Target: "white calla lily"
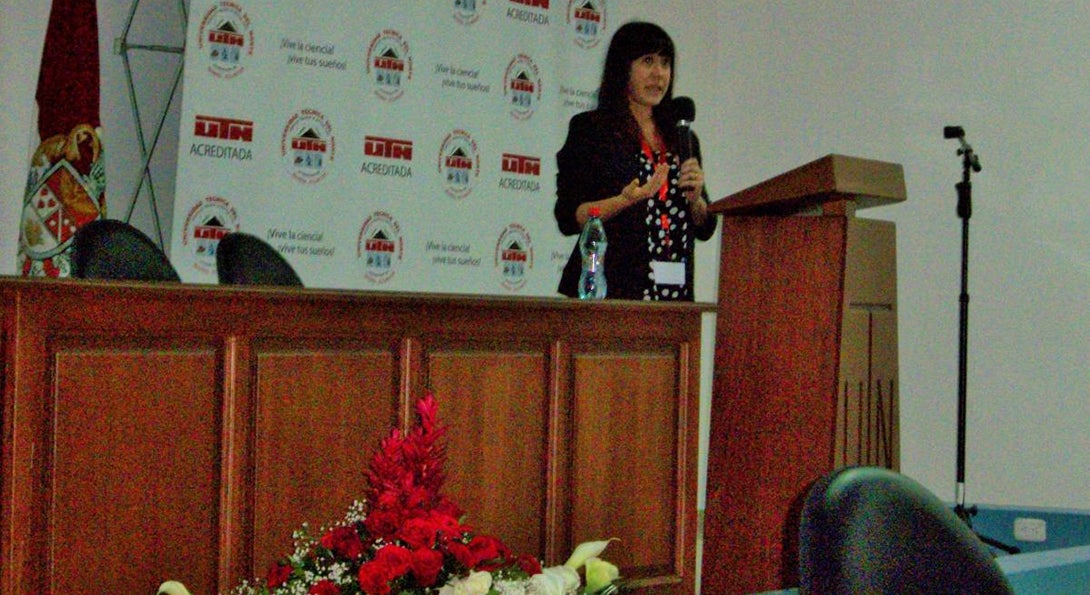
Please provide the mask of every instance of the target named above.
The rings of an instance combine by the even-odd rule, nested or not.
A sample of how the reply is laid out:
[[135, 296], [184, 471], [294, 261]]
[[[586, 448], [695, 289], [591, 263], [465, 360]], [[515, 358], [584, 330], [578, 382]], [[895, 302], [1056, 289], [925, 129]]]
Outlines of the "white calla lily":
[[608, 545], [618, 538], [612, 538], [607, 540], [593, 541], [585, 542], [578, 545], [564, 565], [569, 568], [576, 570], [584, 565], [587, 559], [594, 557], [599, 557]]
[[[531, 577], [531, 586], [542, 589], [538, 591], [531, 591], [542, 595], [563, 595], [578, 590], [581, 584], [581, 580], [576, 570], [565, 566], [555, 566], [547, 568], [543, 568], [541, 573]], [[539, 580], [535, 585], [534, 579]]]
[[190, 595], [190, 593], [183, 583], [171, 580], [165, 582], [160, 585], [157, 591], [158, 595]]
[[586, 560], [585, 564], [586, 586], [586, 592], [591, 593], [596, 593], [610, 584], [620, 577], [618, 567], [611, 563], [596, 557], [593, 557]]

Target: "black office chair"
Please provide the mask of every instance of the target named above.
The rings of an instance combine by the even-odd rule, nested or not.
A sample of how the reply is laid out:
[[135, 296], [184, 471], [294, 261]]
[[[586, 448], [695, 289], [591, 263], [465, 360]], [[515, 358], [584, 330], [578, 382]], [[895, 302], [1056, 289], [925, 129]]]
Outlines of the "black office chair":
[[853, 467], [834, 471], [820, 480], [810, 490], [803, 507], [799, 538], [800, 542], [799, 563], [800, 594], [843, 595], [904, 593], [939, 594], [1009, 595], [1013, 591], [989, 550], [953, 510], [917, 482], [896, 472], [876, 467]]
[[77, 229], [73, 238], [71, 275], [75, 278], [92, 279], [160, 281], [180, 282], [180, 278], [164, 251], [145, 234], [133, 226], [122, 221], [110, 219], [99, 219], [86, 224]]
[[241, 232], [231, 232], [220, 239], [216, 252], [217, 276], [221, 284], [244, 285], [266, 285], [303, 287], [303, 283], [293, 268], [276, 249], [258, 237]]

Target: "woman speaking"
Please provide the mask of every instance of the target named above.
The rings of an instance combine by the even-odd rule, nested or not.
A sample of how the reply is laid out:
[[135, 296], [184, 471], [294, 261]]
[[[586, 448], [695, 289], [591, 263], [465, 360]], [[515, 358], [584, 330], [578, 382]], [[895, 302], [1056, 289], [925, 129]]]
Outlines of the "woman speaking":
[[[599, 209], [610, 245], [604, 262], [609, 298], [644, 300], [692, 300], [694, 241], [708, 239], [715, 233], [716, 219], [709, 215], [698, 141], [693, 137], [691, 158], [679, 161], [677, 119], [672, 97], [675, 54], [674, 44], [662, 27], [646, 22], [630, 22], [617, 29], [611, 40], [599, 89], [597, 109], [575, 115], [570, 121], [567, 139], [557, 155], [557, 199], [553, 212], [563, 235], [577, 235], [588, 218], [591, 206]], [[558, 290], [563, 295], [576, 296], [582, 258], [576, 245], [564, 269]]]

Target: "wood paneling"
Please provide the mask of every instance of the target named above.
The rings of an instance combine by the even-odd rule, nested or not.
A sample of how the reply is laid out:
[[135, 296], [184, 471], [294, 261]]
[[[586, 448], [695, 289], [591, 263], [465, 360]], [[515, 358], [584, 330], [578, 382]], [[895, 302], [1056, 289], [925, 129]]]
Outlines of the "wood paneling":
[[705, 558], [702, 583], [721, 593], [750, 593], [793, 583], [797, 499], [808, 483], [831, 467], [845, 235], [845, 219], [828, 217], [743, 217], [723, 219], [723, 274], [732, 276], [720, 286], [722, 309], [717, 323], [716, 372], [709, 451], [707, 508], [704, 529]]
[[264, 569], [293, 549], [292, 531], [307, 522], [316, 527], [342, 518], [350, 503], [363, 497], [366, 469], [377, 443], [388, 435], [390, 428], [397, 427], [399, 406], [396, 394], [396, 359], [389, 350], [369, 350], [346, 343], [338, 348], [301, 342], [289, 348], [257, 348], [255, 356], [256, 395], [254, 545], [256, 569]]
[[798, 531], [802, 503], [812, 483], [838, 466], [861, 464], [898, 466], [896, 407], [897, 360], [895, 231], [893, 223], [853, 217], [857, 209], [902, 202], [907, 198], [902, 165], [832, 154], [781, 174], [714, 202], [708, 212], [723, 215], [715, 364], [708, 462], [702, 588], [717, 595], [775, 590], [797, 585]]
[[838, 466], [861, 464], [897, 467], [895, 250], [892, 224], [837, 216], [748, 216], [724, 218], [721, 280], [708, 469], [702, 585], [716, 593], [751, 593], [797, 586], [798, 527], [802, 501], [812, 483]]
[[675, 393], [678, 383], [676, 354], [649, 352], [582, 354], [575, 358], [575, 467], [573, 471], [573, 526], [577, 542], [615, 537], [619, 539], [610, 549], [611, 561], [629, 569], [631, 575], [642, 577], [679, 576], [675, 563], [678, 532], [676, 503], [683, 490], [677, 479], [679, 402], [660, 400], [659, 395]]
[[[547, 551], [547, 536], [543, 522], [548, 504], [548, 466], [550, 412], [547, 385], [547, 355], [543, 349], [535, 350], [528, 346], [525, 350], [446, 346], [429, 349], [427, 369], [430, 388], [438, 395], [451, 395], [441, 406], [441, 413], [448, 428], [448, 495], [468, 511], [467, 523], [481, 531], [502, 537], [511, 547], [540, 556]], [[502, 452], [503, 456], [488, 455]]]
[[587, 303], [562, 299], [492, 298], [127, 283], [1, 279], [0, 296], [3, 395], [0, 494], [0, 594], [57, 592], [151, 592], [165, 578], [184, 580], [198, 595], [225, 591], [242, 580], [261, 575], [273, 559], [291, 552], [290, 532], [305, 522], [315, 527], [340, 519], [351, 501], [363, 497], [363, 474], [377, 443], [395, 427], [409, 428], [414, 400], [431, 389], [439, 400], [441, 420], [449, 427], [447, 493], [467, 511], [469, 523], [551, 563], [562, 563], [578, 540], [620, 537], [607, 553], [638, 593], [690, 594], [694, 592], [700, 319], [707, 304]]
[[92, 584], [97, 592], [154, 592], [161, 572], [184, 573], [194, 576], [194, 587], [214, 587], [217, 564], [206, 553], [217, 551], [217, 514], [220, 487], [219, 396], [215, 383], [217, 358], [214, 350], [159, 343], [142, 346], [111, 345], [97, 337], [85, 337], [78, 346], [58, 345], [54, 357], [54, 389], [50, 403], [53, 434], [41, 444], [53, 444], [48, 456], [50, 505], [48, 593], [85, 593]]

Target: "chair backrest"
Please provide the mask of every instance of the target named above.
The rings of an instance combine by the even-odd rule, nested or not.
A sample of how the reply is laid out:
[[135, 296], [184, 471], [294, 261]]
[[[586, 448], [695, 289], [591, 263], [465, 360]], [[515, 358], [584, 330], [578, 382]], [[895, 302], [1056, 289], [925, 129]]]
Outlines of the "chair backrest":
[[267, 285], [303, 287], [303, 283], [291, 265], [277, 250], [260, 238], [243, 232], [231, 232], [221, 238], [216, 249], [217, 276], [221, 284], [246, 285]]
[[74, 233], [72, 253], [72, 276], [76, 278], [95, 279], [161, 281], [180, 282], [179, 275], [163, 250], [142, 232], [133, 226], [122, 221], [110, 219], [98, 219], [82, 226]]
[[876, 467], [853, 467], [834, 471], [817, 482], [810, 490], [803, 507], [799, 538], [799, 564], [800, 594], [934, 593], [1009, 594], [1013, 591], [988, 548], [963, 520], [949, 507], [916, 481], [896, 472]]

